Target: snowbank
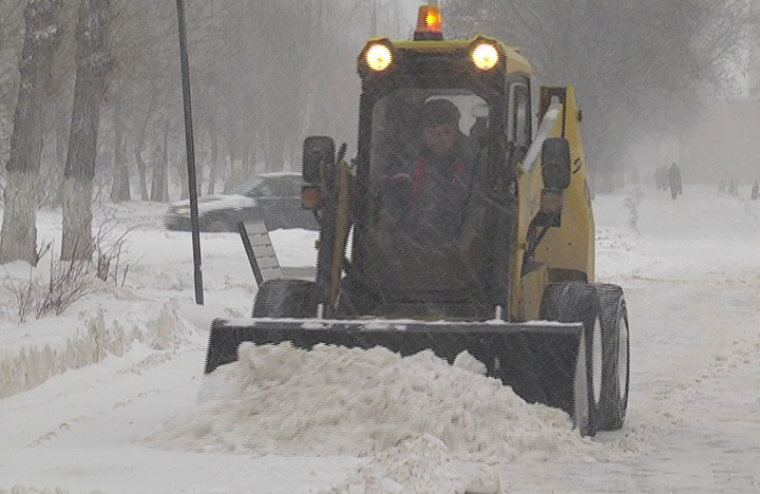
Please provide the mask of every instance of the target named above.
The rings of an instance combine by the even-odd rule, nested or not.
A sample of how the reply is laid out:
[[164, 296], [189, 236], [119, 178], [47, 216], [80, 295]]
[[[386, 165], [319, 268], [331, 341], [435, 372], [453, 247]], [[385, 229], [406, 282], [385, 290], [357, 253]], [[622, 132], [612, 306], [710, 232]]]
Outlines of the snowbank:
[[145, 305], [142, 321], [129, 326], [124, 317], [121, 324], [116, 318], [107, 324], [104, 310], [100, 308], [82, 314], [77, 318], [59, 318], [58, 334], [52, 333], [45, 338], [25, 339], [14, 345], [4, 345], [0, 350], [0, 398], [30, 389], [43, 383], [50, 377], [72, 369], [78, 369], [101, 361], [109, 355], [120, 356], [130, 350], [135, 342], [143, 343], [155, 350], [165, 350], [178, 347], [187, 341], [187, 336], [197, 330], [177, 313], [179, 309], [177, 300], [170, 300], [157, 307], [153, 305]]
[[[95, 280], [93, 290], [58, 316], [48, 315], [36, 321], [31, 315], [28, 322], [19, 325], [13, 286], [19, 287], [35, 278], [43, 284], [50, 278], [50, 253], [34, 268], [21, 261], [3, 266], [0, 284], [0, 373], [0, 399], [38, 386], [54, 375], [100, 362], [109, 355], [120, 356], [129, 351], [135, 343], [143, 343], [155, 350], [174, 348], [186, 341], [189, 334], [207, 329], [213, 317], [241, 317], [247, 314], [255, 294], [256, 286], [238, 234], [203, 234], [204, 267], [212, 275], [205, 278], [206, 307], [198, 321], [188, 321], [187, 314], [197, 312], [192, 303], [193, 271], [186, 261], [192, 258], [190, 232], [167, 232], [160, 224], [165, 205], [135, 202], [118, 206], [109, 206], [99, 214], [107, 219], [96, 220], [96, 224], [105, 222], [116, 237], [127, 231], [124, 252], [120, 259], [120, 286]], [[289, 267], [313, 266], [316, 262], [314, 243], [319, 234], [312, 230], [274, 230], [270, 235], [281, 265]], [[60, 242], [60, 210], [40, 210], [38, 217], [39, 244]]]
[[[579, 436], [565, 412], [545, 406], [528, 404], [499, 381], [450, 365], [428, 351], [404, 358], [383, 348], [366, 350], [318, 345], [311, 352], [294, 348], [287, 344], [259, 346], [244, 342], [239, 349], [239, 361], [219, 367], [202, 385], [196, 410], [169, 421], [162, 431], [146, 439], [146, 443], [156, 447], [196, 451], [252, 454], [365, 456], [387, 450], [407, 439], [430, 435], [440, 440], [453, 454], [478, 457], [497, 456], [510, 459], [530, 453], [544, 458], [563, 454], [588, 456], [597, 452], [601, 446]], [[472, 367], [471, 358], [462, 360]]]

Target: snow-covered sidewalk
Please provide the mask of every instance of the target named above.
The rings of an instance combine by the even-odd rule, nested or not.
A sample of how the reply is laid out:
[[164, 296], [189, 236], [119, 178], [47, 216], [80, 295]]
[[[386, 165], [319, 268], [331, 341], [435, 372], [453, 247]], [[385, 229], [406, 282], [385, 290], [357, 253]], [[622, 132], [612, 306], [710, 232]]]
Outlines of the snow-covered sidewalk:
[[[247, 349], [247, 364], [234, 364], [209, 380], [202, 373], [208, 325], [213, 317], [240, 317], [248, 313], [256, 289], [238, 237], [233, 234], [203, 234], [205, 307], [193, 304], [190, 234], [162, 231], [158, 207], [139, 203], [127, 206], [123, 217], [138, 219], [124, 262], [133, 263], [123, 287], [103, 287], [62, 314], [17, 326], [10, 302], [0, 307], [0, 493], [29, 494], [60, 487], [73, 494], [222, 493], [428, 493], [475, 491], [511, 493], [667, 493], [760, 492], [760, 250], [760, 204], [715, 193], [713, 188], [688, 186], [675, 202], [662, 192], [643, 188], [595, 198], [598, 280], [624, 286], [631, 324], [631, 393], [626, 426], [620, 431], [598, 434], [594, 440], [578, 438], [561, 413], [522, 403], [506, 388], [493, 389], [487, 379], [422, 356], [404, 360], [379, 351], [325, 353], [306, 356], [284, 349], [277, 354]], [[274, 231], [272, 236], [283, 266], [314, 265], [314, 232]], [[60, 214], [49, 210], [40, 214], [40, 235], [44, 239], [60, 236]], [[18, 263], [7, 268], [16, 281], [29, 278], [28, 268]], [[250, 378], [249, 367], [265, 364], [268, 379]]]

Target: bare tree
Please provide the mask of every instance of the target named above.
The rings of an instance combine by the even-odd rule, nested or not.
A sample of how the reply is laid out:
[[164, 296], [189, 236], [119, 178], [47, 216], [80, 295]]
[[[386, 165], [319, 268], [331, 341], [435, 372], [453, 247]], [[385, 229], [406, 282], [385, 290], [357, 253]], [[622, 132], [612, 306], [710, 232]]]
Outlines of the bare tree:
[[[172, 30], [176, 28], [176, 18], [172, 17], [174, 6], [172, 2], [136, 2], [128, 0], [115, 0], [113, 26], [111, 34], [113, 55], [116, 67], [110, 78], [113, 82], [107, 98], [113, 107], [114, 140], [118, 130], [135, 138], [123, 140], [124, 145], [132, 143], [132, 154], [136, 166], [141, 200], [149, 200], [148, 177], [148, 167], [144, 153], [150, 146], [160, 143], [157, 139], [150, 137], [159, 135], [158, 127], [168, 105], [178, 97], [174, 96], [176, 83], [167, 76], [178, 63], [178, 55], [171, 50], [177, 42]], [[120, 195], [122, 200], [128, 200], [126, 182], [131, 168], [129, 154], [124, 150], [118, 171], [114, 170], [114, 186], [121, 185]], [[114, 150], [118, 149], [114, 141]]]
[[[16, 0], [12, 2], [5, 0], [4, 7], [0, 12], [0, 163], [6, 164], [10, 155], [10, 134], [12, 127], [13, 116], [16, 108], [19, 83], [18, 61], [21, 54], [24, 38], [24, 25], [23, 12], [28, 0]], [[0, 201], [2, 201], [2, 193], [4, 189], [6, 173], [5, 166], [0, 166]]]
[[166, 202], [168, 198], [168, 137], [170, 125], [169, 119], [167, 118], [164, 125], [163, 132], [163, 146], [159, 145], [155, 148], [152, 158], [152, 171], [151, 194], [151, 201], [158, 202]]
[[[199, 181], [207, 180], [202, 189], [211, 193], [222, 182], [239, 180], [262, 169], [276, 170], [296, 166], [303, 137], [310, 133], [328, 134], [354, 145], [359, 85], [355, 70], [357, 52], [370, 34], [370, 18], [366, 0], [285, 0], [254, 2], [247, 0], [206, 0], [186, 4]], [[177, 165], [184, 153], [181, 119], [182, 99], [174, 2], [136, 2], [132, 0], [110, 0], [112, 15], [109, 38], [110, 58], [114, 67], [108, 75], [109, 87], [103, 101], [97, 143], [99, 163], [92, 183], [105, 185], [106, 191], [93, 190], [93, 198], [109, 197], [113, 185], [125, 184], [121, 177], [131, 177], [142, 199], [168, 200], [168, 193], [179, 195]], [[91, 166], [82, 162], [71, 145], [80, 145], [75, 137], [84, 134], [69, 123], [78, 121], [72, 114], [77, 72], [83, 72], [76, 51], [82, 51], [74, 33], [79, 2], [63, 2], [60, 23], [66, 27], [53, 67], [56, 118], [49, 118], [46, 124], [56, 135], [43, 150], [40, 173], [45, 194], [39, 198], [51, 207], [62, 203], [64, 169], [68, 167], [67, 186], [71, 188], [78, 169]], [[0, 155], [2, 162], [8, 161], [12, 120], [19, 83], [15, 62], [20, 56], [23, 30], [22, 8], [29, 0], [0, 0]], [[393, 36], [391, 15], [394, 0], [378, 0], [377, 34]], [[0, 187], [7, 181], [4, 167], [0, 172]], [[160, 146], [161, 151], [151, 160], [152, 151]]]
[[118, 88], [114, 93], [113, 100], [114, 149], [114, 160], [113, 181], [111, 193], [111, 201], [116, 202], [129, 201], [131, 198], [128, 158], [126, 151], [125, 120], [122, 88]]
[[111, 19], [110, 0], [81, 0], [76, 34], [77, 46], [76, 53], [77, 71], [72, 120], [63, 187], [62, 259], [90, 260], [92, 253], [92, 189], [97, 151], [97, 139], [101, 105], [107, 86], [107, 76], [113, 65], [108, 46], [109, 26]]
[[[134, 147], [133, 151], [137, 165], [139, 186], [140, 190], [140, 196], [143, 201], [149, 200], [149, 197], [147, 185], [147, 167], [142, 153], [145, 149], [147, 128], [150, 117], [150, 112], [147, 112], [144, 118], [138, 120], [135, 124], [137, 128]], [[155, 101], [155, 93], [153, 93], [154, 97], [151, 101]]]
[[51, 72], [54, 55], [59, 43], [59, 16], [62, 4], [61, 0], [30, 0], [24, 12], [26, 30], [22, 54], [19, 64], [20, 79], [17, 105], [14, 118], [14, 129], [11, 139], [10, 158], [6, 166], [8, 174], [5, 192], [5, 210], [0, 237], [0, 264], [23, 259], [33, 265], [37, 264], [36, 237], [36, 216], [38, 204], [38, 180], [43, 141], [43, 125], [49, 100], [48, 95], [52, 81]]

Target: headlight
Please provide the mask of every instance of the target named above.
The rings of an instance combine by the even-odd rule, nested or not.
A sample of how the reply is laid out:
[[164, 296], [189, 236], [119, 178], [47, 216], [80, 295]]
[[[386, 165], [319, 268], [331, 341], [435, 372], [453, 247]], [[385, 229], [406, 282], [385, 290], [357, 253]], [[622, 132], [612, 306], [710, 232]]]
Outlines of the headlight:
[[393, 58], [392, 54], [388, 46], [379, 43], [370, 46], [366, 52], [365, 59], [368, 67], [375, 71], [382, 71], [388, 68], [392, 62]]
[[493, 44], [489, 43], [480, 43], [471, 51], [471, 59], [476, 67], [481, 70], [488, 70], [494, 67], [499, 62], [499, 52]]
[[190, 209], [185, 207], [183, 208], [178, 208], [174, 210], [175, 214], [181, 215], [182, 216], [191, 214], [190, 213]]

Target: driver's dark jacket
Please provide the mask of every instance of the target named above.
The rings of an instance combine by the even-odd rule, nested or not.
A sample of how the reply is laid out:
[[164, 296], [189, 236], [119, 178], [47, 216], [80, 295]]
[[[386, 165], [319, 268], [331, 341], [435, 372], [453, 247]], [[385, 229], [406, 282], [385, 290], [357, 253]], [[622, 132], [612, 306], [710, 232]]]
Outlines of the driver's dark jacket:
[[411, 184], [404, 188], [396, 181], [389, 181], [389, 186], [397, 190], [386, 190], [383, 197], [396, 203], [385, 204], [397, 217], [393, 226], [378, 234], [385, 236], [384, 271], [401, 290], [454, 290], [477, 284], [482, 275], [482, 215], [478, 216], [477, 211], [483, 206], [484, 182], [484, 170], [477, 168], [484, 166], [466, 137], [461, 136], [450, 155], [440, 158], [428, 152], [418, 159], [408, 177]]

